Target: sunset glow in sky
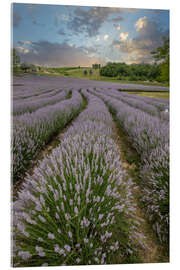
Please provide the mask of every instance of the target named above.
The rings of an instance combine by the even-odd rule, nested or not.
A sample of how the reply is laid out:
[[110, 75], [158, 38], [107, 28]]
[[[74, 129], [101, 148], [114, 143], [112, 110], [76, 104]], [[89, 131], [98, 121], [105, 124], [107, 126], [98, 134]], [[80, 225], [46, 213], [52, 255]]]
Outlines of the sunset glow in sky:
[[128, 64], [145, 62], [146, 63], [153, 63], [151, 52], [162, 44], [162, 36], [168, 37], [169, 33], [169, 10], [137, 9], [112, 8], [102, 7], [92, 7], [70, 6], [14, 3], [12, 7], [12, 21], [13, 45], [21, 57], [21, 61], [34, 64], [46, 66], [90, 66], [94, 63], [99, 63], [104, 64], [109, 61], [114, 62], [124, 62]]

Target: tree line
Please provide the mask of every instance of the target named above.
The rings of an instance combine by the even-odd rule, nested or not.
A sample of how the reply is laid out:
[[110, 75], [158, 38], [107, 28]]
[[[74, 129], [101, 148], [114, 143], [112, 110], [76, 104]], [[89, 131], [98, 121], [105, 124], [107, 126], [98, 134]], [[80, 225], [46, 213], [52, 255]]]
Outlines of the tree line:
[[148, 80], [150, 81], [157, 80], [160, 75], [160, 68], [158, 64], [150, 65], [152, 64], [134, 64], [128, 65], [125, 63], [112, 63], [110, 62], [105, 66], [100, 69], [100, 75], [102, 76], [113, 77], [117, 77], [117, 79], [121, 80], [140, 81], [138, 80], [144, 81]]
[[169, 39], [164, 38], [163, 41], [163, 45], [157, 48], [155, 51], [151, 52], [155, 60], [155, 64], [147, 64], [143, 63], [139, 64], [134, 64], [128, 65], [125, 63], [110, 62], [100, 69], [100, 75], [103, 76], [111, 77], [115, 77], [120, 80], [141, 81], [154, 81], [169, 82]]

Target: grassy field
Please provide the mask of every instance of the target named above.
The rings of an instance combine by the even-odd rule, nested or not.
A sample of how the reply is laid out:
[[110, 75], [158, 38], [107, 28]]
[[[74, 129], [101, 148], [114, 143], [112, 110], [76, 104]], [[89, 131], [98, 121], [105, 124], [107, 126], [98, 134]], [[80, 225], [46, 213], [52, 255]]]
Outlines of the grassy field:
[[[168, 86], [168, 84], [155, 82], [141, 81], [129, 81], [119, 80], [116, 78], [108, 77], [104, 76], [100, 76], [99, 71], [98, 69], [92, 69], [89, 67], [82, 67], [78, 68], [72, 67], [67, 67], [65, 68], [48, 68], [47, 71], [36, 72], [36, 74], [38, 74], [44, 76], [62, 76], [79, 78], [84, 79], [92, 80], [103, 81], [112, 82], [126, 84], [126, 83], [133, 84], [139, 84], [157, 86]], [[84, 74], [84, 70], [87, 70], [87, 75]], [[91, 75], [89, 72], [91, 69], [93, 72]]]
[[131, 94], [136, 94], [140, 96], [145, 96], [154, 98], [158, 98], [169, 99], [170, 97], [169, 92], [161, 92], [163, 93], [159, 92], [140, 92], [136, 91], [138, 92], [127, 92]]

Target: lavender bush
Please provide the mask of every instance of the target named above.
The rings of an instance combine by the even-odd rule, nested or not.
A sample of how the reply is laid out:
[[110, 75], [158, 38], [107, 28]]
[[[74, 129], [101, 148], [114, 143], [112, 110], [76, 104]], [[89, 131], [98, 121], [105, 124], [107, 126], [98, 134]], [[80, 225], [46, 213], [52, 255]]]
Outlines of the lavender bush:
[[[112, 137], [114, 136], [112, 119], [107, 109], [102, 101], [83, 90], [82, 93], [88, 100], [88, 107], [78, 117], [70, 128], [65, 133], [60, 145], [52, 151], [50, 155], [41, 162], [32, 175], [27, 176], [21, 192], [19, 192], [19, 198], [14, 204], [14, 266], [23, 266], [60, 265], [102, 264], [111, 263], [113, 255], [119, 252], [120, 261], [124, 257], [134, 252], [131, 240], [135, 239], [143, 243], [143, 236], [138, 234], [137, 225], [137, 220], [134, 213], [136, 207], [132, 198], [131, 190], [133, 188], [131, 179], [127, 179], [121, 164], [118, 148]], [[121, 237], [117, 240], [114, 234], [114, 228], [117, 227], [117, 216], [121, 220], [118, 226]], [[122, 224], [126, 224], [125, 229]], [[125, 236], [125, 243], [123, 240]]]
[[32, 113], [26, 113], [20, 116], [14, 117], [13, 130], [13, 143], [12, 147], [13, 155], [13, 179], [17, 179], [26, 169], [30, 162], [54, 134], [61, 129], [74, 117], [78, 114], [81, 108], [82, 104], [82, 97], [77, 91], [73, 91], [72, 98], [58, 103], [41, 108]]
[[141, 178], [143, 182], [143, 195], [142, 200], [147, 210], [147, 213], [151, 222], [153, 223], [153, 228], [156, 232], [161, 242], [168, 244], [169, 242], [169, 147], [167, 143], [162, 147], [158, 147], [152, 151], [150, 155], [144, 160], [144, 164], [141, 168], [140, 173]]
[[163, 120], [169, 120], [169, 108], [167, 103], [163, 103], [160, 101], [156, 101], [153, 103], [154, 102], [150, 99], [146, 97], [142, 97], [137, 95], [135, 95], [119, 92], [116, 90], [110, 89], [112, 90], [105, 90], [101, 91], [97, 89], [96, 91], [101, 92], [102, 94], [102, 92], [109, 96], [117, 99], [131, 106], [141, 110], [151, 115], [156, 116], [159, 118]]
[[152, 150], [158, 146], [163, 145], [169, 141], [169, 126], [166, 121], [165, 123], [156, 117], [154, 117], [142, 111], [132, 107], [119, 100], [110, 97], [103, 94], [98, 94], [107, 104], [110, 108], [116, 115], [117, 120], [126, 132], [128, 136], [132, 142], [134, 147], [137, 151], [142, 157], [143, 160]]
[[142, 171], [140, 175], [143, 189], [142, 200], [145, 203], [147, 215], [152, 223], [153, 228], [156, 232], [161, 242], [168, 243], [169, 219], [169, 205], [168, 201], [169, 197], [168, 189], [169, 185], [169, 147], [168, 149], [169, 141], [169, 127], [168, 123], [163, 121], [144, 112], [134, 108], [118, 100], [104, 94], [90, 90], [103, 99], [110, 109], [116, 116], [116, 120], [126, 133], [133, 146], [139, 154], [141, 158], [141, 163], [143, 167]]
[[37, 90], [36, 88], [36, 91], [31, 91], [34, 89], [27, 89], [29, 90], [27, 94], [23, 88], [23, 91], [17, 91], [17, 90], [13, 92], [13, 100], [16, 101], [24, 101], [37, 99], [41, 98], [48, 97], [52, 96], [56, 94], [60, 91], [62, 90], [58, 89], [39, 89]]
[[65, 99], [68, 93], [68, 91], [60, 91], [55, 95], [42, 97], [42, 95], [41, 94], [40, 98], [34, 98], [30, 100], [22, 101], [23, 100], [13, 102], [13, 114], [15, 115], [19, 115], [25, 113], [30, 113], [35, 111], [40, 108], [48, 105], [52, 105], [59, 102], [64, 99]]

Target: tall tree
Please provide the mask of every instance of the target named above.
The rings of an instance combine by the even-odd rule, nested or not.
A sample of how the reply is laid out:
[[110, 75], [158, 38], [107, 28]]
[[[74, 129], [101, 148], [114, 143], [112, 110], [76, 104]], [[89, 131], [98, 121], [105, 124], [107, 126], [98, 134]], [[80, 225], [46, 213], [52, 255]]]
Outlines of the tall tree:
[[20, 64], [20, 57], [17, 53], [16, 49], [14, 47], [13, 50], [12, 54], [13, 60], [12, 58], [13, 62], [13, 67], [17, 67], [18, 64]]
[[162, 81], [166, 81], [169, 82], [169, 38], [163, 38], [163, 45], [157, 48], [156, 51], [151, 52], [154, 57], [156, 61], [161, 61], [160, 68], [161, 73], [160, 78]]

